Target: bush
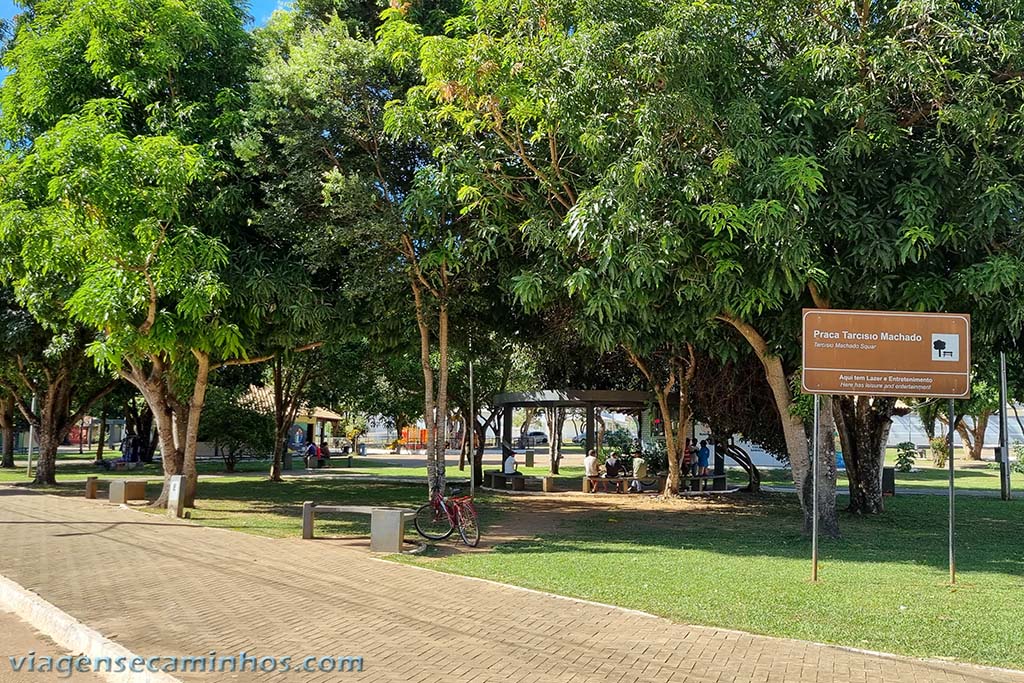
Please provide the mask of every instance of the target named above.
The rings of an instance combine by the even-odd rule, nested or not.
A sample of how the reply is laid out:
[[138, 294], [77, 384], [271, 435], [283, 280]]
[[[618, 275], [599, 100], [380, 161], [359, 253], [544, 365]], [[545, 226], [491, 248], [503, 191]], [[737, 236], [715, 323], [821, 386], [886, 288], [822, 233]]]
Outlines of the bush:
[[202, 413], [199, 432], [199, 440], [212, 442], [218, 455], [223, 459], [226, 472], [233, 472], [237, 463], [243, 458], [261, 456], [271, 453], [274, 447], [274, 421], [272, 417], [262, 413], [241, 402], [236, 392], [217, 386], [211, 386], [207, 393], [205, 407]]
[[1024, 474], [1024, 444], [1019, 443], [1015, 443], [1013, 447], [1012, 446], [1013, 453], [1016, 459], [1011, 465], [1011, 471], [1020, 474]]
[[668, 471], [668, 455], [666, 447], [663, 442], [658, 441], [643, 450], [643, 457], [647, 466], [648, 472], [652, 474]]
[[935, 437], [930, 440], [930, 447], [933, 465], [940, 468], [945, 467], [948, 455], [948, 442], [946, 437]]
[[622, 429], [617, 429], [607, 432], [604, 436], [604, 446], [608, 449], [615, 451], [623, 455], [634, 453], [638, 451], [638, 442], [629, 431]]
[[911, 472], [915, 463], [916, 449], [915, 445], [911, 442], [902, 442], [897, 445], [897, 453], [895, 469], [902, 473]]

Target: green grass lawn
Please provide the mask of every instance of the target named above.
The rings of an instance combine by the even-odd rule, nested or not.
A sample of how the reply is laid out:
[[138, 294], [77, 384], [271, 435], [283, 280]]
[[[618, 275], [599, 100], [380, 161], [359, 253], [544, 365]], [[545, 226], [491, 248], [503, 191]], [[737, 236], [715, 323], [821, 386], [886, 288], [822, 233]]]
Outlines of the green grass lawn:
[[[889, 498], [885, 515], [868, 518], [842, 517], [843, 538], [822, 541], [821, 583], [809, 583], [810, 541], [800, 533], [800, 514], [793, 495], [738, 495], [717, 501], [700, 498], [674, 508], [645, 508], [544, 513], [538, 538], [501, 544], [491, 552], [400, 559], [438, 569], [643, 610], [679, 621], [928, 657], [948, 657], [977, 663], [1024, 668], [1019, 616], [1024, 610], [1024, 502], [963, 497], [958, 500], [958, 543], [959, 583], [955, 589], [947, 585], [946, 500], [938, 495]], [[304, 500], [340, 504], [418, 506], [425, 498], [424, 485], [307, 478], [272, 483], [260, 477], [226, 477], [200, 479], [199, 506], [192, 513], [195, 523], [273, 537], [298, 537], [301, 530], [301, 505]], [[477, 496], [484, 534], [509, 512], [527, 509], [526, 499], [497, 494]], [[366, 535], [369, 530], [366, 516], [323, 515], [317, 521], [317, 536]], [[81, 495], [76, 485], [61, 487], [69, 495]]]
[[[999, 491], [999, 472], [995, 465], [963, 467], [958, 460], [956, 474], [956, 487], [963, 490]], [[390, 476], [426, 478], [426, 467], [402, 467], [386, 461], [369, 458], [353, 458], [353, 468], [339, 468], [341, 472], [372, 475], [386, 477]], [[918, 463], [916, 472], [895, 474], [897, 487], [945, 489], [947, 483], [947, 470], [934, 468], [928, 463]], [[793, 487], [789, 468], [760, 469], [764, 487]], [[575, 490], [581, 487], [573, 480], [579, 480], [583, 475], [583, 467], [562, 466], [556, 482], [563, 488]], [[734, 467], [727, 469], [730, 485], [745, 486], [748, 478], [743, 470]], [[548, 466], [529, 467], [520, 466], [519, 470], [527, 475], [542, 476], [549, 474]], [[447, 477], [454, 479], [469, 479], [469, 470], [461, 471], [449, 465], [447, 469]], [[1024, 477], [1015, 473], [1010, 477], [1014, 490], [1024, 492]], [[841, 493], [848, 488], [848, 481], [841, 470], [837, 479], [837, 485]], [[496, 469], [488, 466], [485, 470]]]
[[[262, 478], [244, 477], [223, 477], [214, 479], [200, 479], [197, 497], [197, 507], [191, 511], [191, 520], [202, 525], [274, 537], [301, 537], [302, 501], [311, 500], [321, 504], [418, 507], [427, 501], [425, 485], [373, 483], [319, 479], [290, 479], [277, 483]], [[369, 516], [323, 513], [316, 517], [316, 533], [318, 537], [369, 535]], [[486, 529], [510, 502], [506, 499], [485, 495], [476, 497], [482, 531]], [[160, 489], [154, 486], [149, 493], [154, 496]], [[409, 524], [410, 537], [416, 536]], [[161, 515], [163, 510], [153, 510]]]
[[[97, 476], [101, 478], [122, 477], [142, 477], [163, 478], [163, 471], [161, 463], [144, 464], [131, 470], [105, 470], [92, 464], [92, 460], [80, 461], [58, 460], [56, 477], [58, 481], [64, 480], [83, 481], [88, 476]], [[0, 483], [27, 483], [32, 479], [27, 476], [25, 466], [12, 469], [0, 469]], [[236, 473], [262, 473], [269, 472], [269, 461], [246, 460], [236, 464]], [[225, 472], [222, 460], [205, 460], [199, 462], [197, 466], [200, 474], [217, 474]]]
[[639, 609], [680, 621], [928, 657], [950, 657], [970, 662], [1024, 668], [1024, 650], [1021, 646], [1020, 614], [1024, 611], [1024, 502], [963, 498], [958, 503], [960, 583], [953, 590], [947, 585], [946, 506], [941, 497], [921, 496], [890, 499], [885, 515], [871, 518], [842, 517], [843, 539], [822, 542], [821, 583], [809, 583], [810, 542], [799, 533], [799, 511], [791, 495], [735, 498], [728, 504], [703, 502], [681, 511], [625, 511], [567, 514], [559, 531], [534, 540], [505, 544], [490, 553], [461, 554], [441, 559], [402, 559], [411, 562], [426, 562], [436, 569]]
[[[966, 467], [957, 460], [955, 472], [955, 484], [958, 489], [998, 492], [1000, 488], [998, 465], [991, 463]], [[915, 489], [945, 489], [948, 484], [948, 470], [944, 468], [935, 468], [928, 464], [919, 463], [916, 467], [917, 471], [908, 473], [896, 472], [896, 487]], [[777, 486], [786, 487], [793, 487], [790, 470], [782, 468], [775, 468], [770, 470], [761, 470], [763, 485], [767, 487]], [[1011, 483], [1013, 490], [1024, 492], [1024, 476], [1012, 472]], [[841, 491], [848, 488], [848, 481], [844, 473], [840, 470], [837, 480], [837, 486]]]

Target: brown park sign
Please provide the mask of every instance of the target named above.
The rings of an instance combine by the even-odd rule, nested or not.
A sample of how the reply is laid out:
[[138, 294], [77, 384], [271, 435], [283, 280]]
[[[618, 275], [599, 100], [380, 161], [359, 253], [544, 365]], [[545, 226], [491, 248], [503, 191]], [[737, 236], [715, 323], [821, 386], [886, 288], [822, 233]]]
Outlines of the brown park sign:
[[954, 314], [803, 309], [803, 391], [810, 394], [966, 398], [970, 395], [970, 315]]

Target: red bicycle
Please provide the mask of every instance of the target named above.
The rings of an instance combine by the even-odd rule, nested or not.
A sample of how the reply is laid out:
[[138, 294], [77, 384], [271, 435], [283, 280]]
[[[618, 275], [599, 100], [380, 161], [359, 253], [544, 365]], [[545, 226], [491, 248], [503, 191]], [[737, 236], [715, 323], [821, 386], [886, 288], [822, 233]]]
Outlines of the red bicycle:
[[461, 537], [468, 546], [474, 547], [478, 545], [480, 538], [478, 519], [472, 496], [460, 496], [461, 489], [453, 489], [450, 496], [445, 497], [439, 491], [432, 496], [431, 501], [420, 507], [416, 512], [414, 519], [414, 526], [419, 534], [430, 540], [442, 540], [450, 536], [457, 527]]

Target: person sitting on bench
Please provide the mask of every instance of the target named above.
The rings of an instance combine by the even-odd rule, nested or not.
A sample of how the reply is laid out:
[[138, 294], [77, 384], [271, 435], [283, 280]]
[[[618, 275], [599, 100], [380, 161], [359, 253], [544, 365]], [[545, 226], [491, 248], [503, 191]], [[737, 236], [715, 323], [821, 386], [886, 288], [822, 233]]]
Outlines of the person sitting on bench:
[[633, 458], [633, 469], [632, 474], [633, 478], [630, 484], [630, 491], [638, 493], [642, 492], [643, 486], [640, 480], [647, 477], [647, 466], [645, 461], [639, 454]]
[[[623, 464], [618, 458], [618, 454], [613, 451], [605, 461], [605, 480], [617, 479], [624, 476], [625, 468]], [[617, 494], [620, 488], [616, 485], [614, 490]], [[605, 481], [605, 489], [607, 492], [607, 481]]]
[[517, 470], [518, 465], [515, 459], [515, 453], [510, 451], [503, 461], [503, 466], [502, 473], [505, 475], [515, 475], [519, 474]]

